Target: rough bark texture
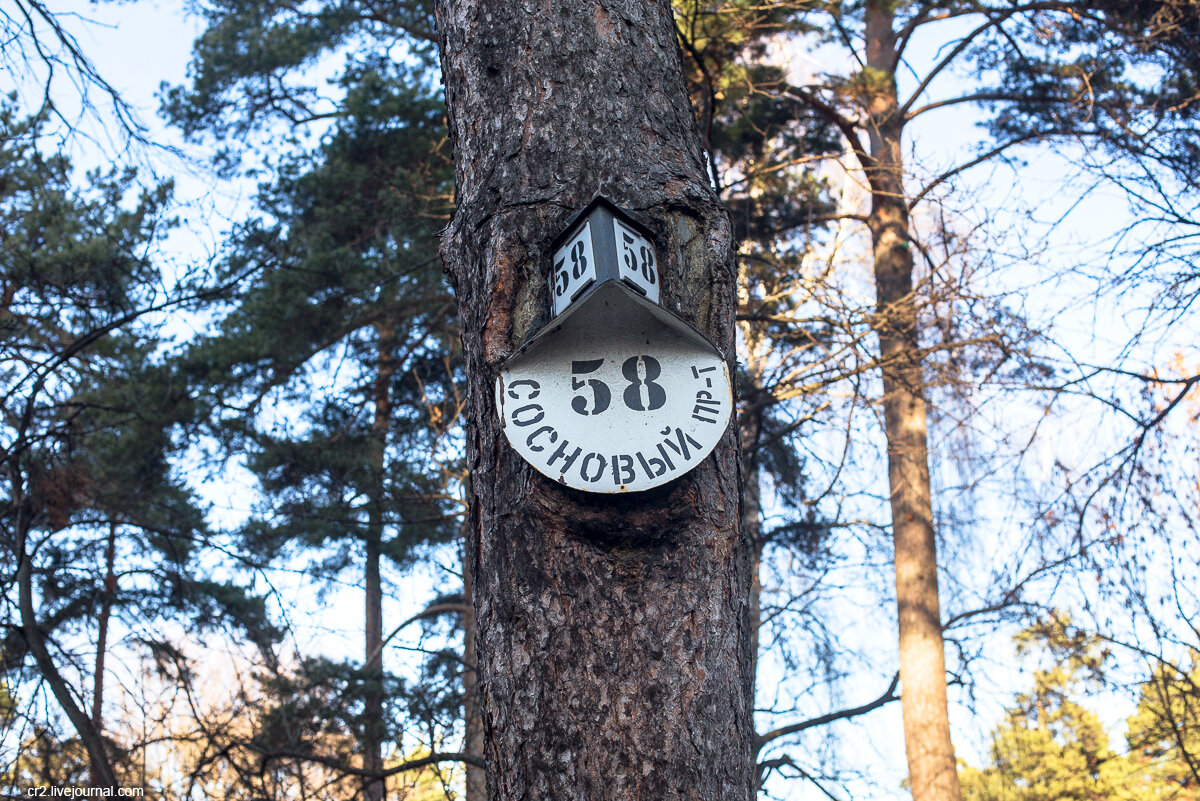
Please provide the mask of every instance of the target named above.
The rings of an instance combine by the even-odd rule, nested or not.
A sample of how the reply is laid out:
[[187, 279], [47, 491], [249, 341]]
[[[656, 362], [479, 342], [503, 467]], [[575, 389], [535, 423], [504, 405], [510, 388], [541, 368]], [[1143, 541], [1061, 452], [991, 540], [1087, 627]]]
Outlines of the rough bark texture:
[[443, 72], [457, 167], [457, 212], [444, 240], [443, 256], [458, 296], [468, 373], [467, 453], [472, 476], [468, 554], [475, 581], [478, 674], [491, 801], [748, 799], [752, 796], [750, 550], [741, 537], [737, 445], [732, 425], [712, 455], [692, 473], [660, 489], [623, 496], [576, 493], [540, 476], [509, 447], [500, 430], [492, 391], [499, 366], [545, 319], [549, 245], [567, 217], [599, 192], [646, 215], [656, 235], [661, 256], [663, 304], [691, 321], [727, 354], [733, 353], [734, 268], [728, 218], [708, 186], [694, 120], [684, 90], [670, 3], [603, 0], [438, 0], [437, 10]]
[[[462, 616], [464, 634], [463, 671], [463, 683], [464, 752], [483, 758], [485, 739], [479, 705], [479, 696], [476, 666], [477, 662], [476, 645], [476, 618], [473, 604], [474, 590], [474, 576], [464, 551], [463, 568], [464, 598], [467, 607]], [[486, 801], [486, 775], [484, 769], [478, 765], [466, 764], [465, 771], [464, 801]]]
[[937, 578], [937, 566], [927, 449], [927, 417], [913, 278], [913, 259], [909, 241], [909, 217], [903, 186], [902, 136], [903, 120], [899, 114], [894, 73], [896, 66], [893, 2], [868, 2], [866, 13], [868, 75], [872, 91], [869, 109], [872, 165], [868, 169], [873, 194], [869, 221], [873, 242], [877, 300], [876, 331], [880, 341], [894, 545], [903, 728], [912, 794], [915, 801], [960, 801], [960, 791], [949, 727], [944, 652]]

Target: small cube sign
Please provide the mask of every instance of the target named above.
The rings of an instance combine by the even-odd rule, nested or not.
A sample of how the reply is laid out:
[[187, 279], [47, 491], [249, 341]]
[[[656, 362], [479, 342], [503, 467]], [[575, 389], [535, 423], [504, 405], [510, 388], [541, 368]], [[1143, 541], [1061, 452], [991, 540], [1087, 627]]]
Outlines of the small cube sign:
[[583, 289], [597, 281], [596, 263], [592, 241], [590, 221], [585, 223], [574, 236], [554, 253], [551, 293], [554, 315], [560, 314]]
[[659, 302], [659, 292], [657, 276], [657, 266], [653, 245], [648, 239], [618, 219], [614, 219], [614, 232], [617, 250], [620, 255], [619, 264], [621, 278], [640, 290], [643, 294], [655, 302]]
[[649, 232], [629, 214], [599, 196], [573, 217], [566, 229], [555, 241], [550, 279], [550, 293], [553, 316], [558, 316], [593, 288], [608, 280], [620, 280], [656, 304], [660, 302], [657, 256]]

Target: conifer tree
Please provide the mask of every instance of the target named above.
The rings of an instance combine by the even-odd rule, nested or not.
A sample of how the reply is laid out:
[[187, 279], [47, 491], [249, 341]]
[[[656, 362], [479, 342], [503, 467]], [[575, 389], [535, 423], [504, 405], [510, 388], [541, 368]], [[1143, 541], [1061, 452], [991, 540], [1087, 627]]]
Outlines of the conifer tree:
[[[734, 0], [727, 2], [676, 2], [676, 27], [682, 48], [689, 91], [708, 157], [709, 172], [718, 194], [729, 209], [739, 250], [739, 424], [743, 457], [744, 532], [755, 546], [756, 566], [773, 534], [762, 525], [764, 484], [776, 491], [771, 501], [794, 509], [802, 521], [815, 522], [803, 503], [805, 476], [795, 442], [805, 416], [797, 401], [801, 360], [813, 361], [805, 346], [816, 345], [817, 332], [787, 324], [788, 314], [804, 300], [796, 279], [809, 246], [833, 213], [825, 183], [807, 165], [833, 155], [839, 143], [830, 126], [795, 99], [777, 92], [787, 82], [784, 68], [768, 59], [770, 43], [801, 32], [789, 8]], [[757, 582], [751, 606], [760, 606]], [[787, 530], [794, 533], [806, 524], [793, 522]]]
[[1051, 665], [1035, 670], [1033, 691], [1020, 694], [991, 738], [991, 765], [982, 770], [963, 768], [963, 798], [973, 801], [1085, 801], [1098, 798], [1133, 798], [1122, 792], [1122, 766], [1097, 715], [1076, 700], [1090, 682], [1093, 686], [1102, 678], [1103, 660], [1098, 643], [1065, 620], [1052, 619], [1022, 632], [1017, 638], [1020, 654], [1049, 657]]
[[[232, 583], [199, 574], [196, 557], [204, 551], [206, 528], [194, 498], [174, 473], [170, 459], [178, 449], [173, 430], [189, 415], [185, 388], [156, 351], [163, 345], [150, 316], [186, 301], [185, 295], [167, 289], [153, 261], [156, 242], [167, 224], [168, 185], [142, 191], [131, 207], [125, 201], [136, 189], [133, 173], [92, 174], [87, 185], [75, 186], [66, 157], [44, 155], [38, 148], [44, 117], [21, 119], [12, 105], [0, 107], [0, 211], [6, 236], [0, 255], [0, 356], [4, 393], [0, 461], [5, 479], [0, 494], [7, 630], [3, 644], [3, 670], [17, 696], [34, 694], [44, 684], [59, 713], [30, 721], [38, 730], [37, 747], [50, 748], [64, 719], [79, 752], [86, 754], [93, 785], [115, 787], [121, 761], [118, 743], [105, 735], [105, 658], [116, 622], [151, 650], [177, 648], [152, 629], [152, 622], [176, 618], [193, 630], [239, 623], [250, 637], [266, 645], [273, 635], [260, 604]], [[77, 647], [80, 638], [96, 642], [90, 678]], [[35, 710], [34, 698], [25, 697], [23, 707]]]
[[562, 2], [549, 13], [537, 3], [482, 3], [464, 0], [437, 4], [438, 32], [456, 166], [456, 211], [442, 248], [454, 284], [463, 332], [468, 408], [465, 430], [471, 481], [468, 557], [475, 574], [479, 669], [490, 799], [551, 798], [747, 799], [753, 794], [750, 630], [747, 616], [751, 555], [740, 529], [737, 441], [732, 428], [700, 467], [669, 485], [632, 497], [578, 493], [536, 473], [501, 436], [494, 389], [499, 367], [545, 319], [549, 245], [567, 217], [599, 192], [648, 216], [661, 242], [662, 305], [690, 320], [727, 354], [732, 354], [736, 278], [729, 220], [708, 185], [701, 142], [685, 90], [670, 3]]
[[[811, 33], [788, 4], [767, 5], [739, 0], [675, 2], [677, 32], [681, 43], [689, 92], [705, 144], [711, 181], [730, 212], [738, 247], [738, 423], [741, 441], [743, 532], [753, 546], [755, 564], [750, 603], [755, 655], [769, 647], [806, 683], [814, 675], [836, 673], [816, 579], [830, 567], [832, 521], [823, 519], [812, 495], [811, 465], [805, 462], [805, 440], [832, 420], [824, 389], [854, 373], [853, 350], [838, 350], [831, 328], [843, 324], [832, 310], [813, 311], [828, 289], [810, 266], [814, 250], [830, 238], [829, 229], [840, 217], [821, 167], [840, 155], [842, 146], [835, 129], [819, 114], [784, 91], [789, 81], [787, 65], [779, 59], [780, 44]], [[898, 698], [893, 685], [874, 700], [803, 717], [777, 710], [774, 723], [755, 738], [760, 783], [774, 769], [800, 767], [808, 755], [764, 754], [797, 733], [868, 713]], [[806, 586], [804, 600], [775, 592], [764, 599], [762, 574], [772, 556]], [[759, 631], [767, 625], [771, 629], [764, 640]]]
[[1194, 654], [1190, 669], [1167, 664], [1158, 664], [1140, 688], [1137, 710], [1127, 723], [1128, 758], [1139, 798], [1149, 801], [1164, 801], [1171, 799], [1194, 801], [1200, 798], [1200, 668]]
[[[973, 167], [1001, 157], [1018, 147], [1068, 139], [1136, 158], [1152, 157], [1156, 138], [1166, 134], [1181, 158], [1194, 138], [1194, 63], [1187, 46], [1193, 25], [1178, 3], [1150, 3], [1133, 10], [1124, 4], [903, 2], [866, 1], [861, 3], [787, 3], [799, 25], [827, 32], [821, 42], [844, 49], [846, 72], [779, 87], [775, 94], [792, 99], [836, 129], [868, 188], [870, 209], [846, 218], [859, 221], [869, 234], [876, 296], [870, 325], [880, 348], [874, 358], [881, 379], [895, 566], [902, 700], [911, 787], [916, 801], [954, 801], [958, 795], [948, 717], [927, 424], [935, 352], [957, 347], [928, 322], [935, 315], [931, 250], [911, 221], [914, 211]], [[917, 182], [905, 160], [912, 121], [964, 104], [983, 109], [990, 138], [961, 163]], [[1015, 351], [994, 322], [981, 318], [972, 361], [985, 370], [998, 369]], [[917, 41], [931, 59], [917, 60]]]
[[1098, 638], [1074, 626], [1068, 618], [1051, 617], [1018, 634], [1018, 653], [1044, 663], [1034, 671], [1032, 691], [1019, 694], [992, 735], [986, 767], [959, 766], [964, 798], [973, 801], [1167, 801], [1190, 801], [1200, 797], [1200, 780], [1195, 769], [1196, 740], [1196, 675], [1160, 664], [1145, 681], [1135, 685], [1139, 697], [1136, 713], [1127, 720], [1127, 752], [1117, 752], [1098, 715], [1084, 699], [1094, 690], [1118, 691], [1108, 676], [1112, 655]]
[[[443, 135], [441, 103], [421, 87], [419, 76], [385, 58], [367, 58], [344, 75], [341, 115], [316, 151], [281, 158], [275, 181], [261, 187], [258, 217], [241, 225], [222, 269], [227, 276], [246, 276], [213, 334], [194, 345], [186, 360], [228, 446], [244, 452], [266, 498], [264, 508], [241, 532], [247, 548], [265, 566], [277, 555], [302, 555], [307, 548], [326, 559], [316, 572], [328, 579], [352, 567], [363, 576], [365, 607], [362, 669], [353, 668], [359, 712], [353, 729], [362, 746], [362, 767], [369, 798], [383, 797], [384, 743], [397, 741], [387, 702], [395, 685], [384, 672], [383, 572], [387, 563], [410, 564], [419, 545], [449, 540], [455, 532], [457, 474], [450, 437], [461, 403], [457, 394], [458, 348], [451, 301], [435, 258], [436, 231], [446, 216], [448, 163], [438, 152]], [[288, 409], [266, 423], [273, 403]], [[302, 414], [299, 425], [280, 418]]]
[[[250, 139], [281, 123], [294, 131], [319, 130], [336, 120], [341, 141], [367, 141], [353, 130], [420, 126], [427, 153], [415, 148], [344, 148], [333, 161], [353, 173], [378, 176], [378, 184], [359, 187], [369, 195], [400, 174], [399, 186], [382, 190], [408, 195], [402, 211], [393, 203], [357, 205], [351, 197], [342, 198], [367, 229], [406, 228], [416, 244], [418, 226], [430, 237], [448, 216], [447, 154], [434, 126], [441, 103], [431, 60], [433, 27], [431, 3], [406, 1], [383, 8], [376, 5], [324, 6], [310, 14], [284, 2], [214, 3], [207, 8], [208, 28], [195, 44], [192, 79], [188, 86], [172, 88], [166, 95], [166, 109], [188, 135], [212, 138], [234, 154], [244, 152], [230, 138]], [[464, 569], [465, 602], [434, 601], [430, 614], [458, 616], [465, 646], [458, 663], [468, 751], [479, 744], [478, 704], [474, 700], [473, 615], [469, 601], [471, 575]], [[442, 321], [422, 335], [417, 307], [397, 293], [396, 352], [427, 338], [421, 352], [447, 354], [452, 368], [457, 361], [457, 347], [453, 304], [437, 308]], [[427, 459], [419, 469], [421, 437], [410, 424], [407, 442], [393, 438], [393, 449], [417, 448], [412, 476], [416, 483], [462, 496], [444, 474], [446, 467]], [[308, 68], [341, 56], [348, 53], [345, 70], [327, 87], [312, 79]], [[342, 248], [366, 254], [370, 244], [307, 237], [304, 246], [312, 259], [321, 251]], [[425, 437], [426, 444], [453, 431], [455, 408], [447, 408], [425, 418], [432, 428]], [[468, 801], [482, 799], [482, 771], [468, 760], [466, 775]], [[437, 266], [432, 261], [420, 265], [421, 280], [429, 292], [442, 285]], [[306, 201], [309, 214], [332, 214], [330, 197], [316, 193]], [[388, 103], [376, 106], [361, 99], [381, 91], [394, 93]], [[412, 390], [396, 387], [396, 405], [412, 402]], [[454, 394], [445, 381], [434, 381], [430, 391]], [[378, 263], [368, 257], [361, 267], [361, 276]], [[347, 288], [347, 298], [366, 288], [360, 284]], [[432, 525], [425, 533], [437, 539], [442, 529]], [[374, 88], [362, 85], [370, 75], [376, 75]], [[425, 110], [404, 111], [407, 101]], [[410, 552], [397, 549], [393, 555], [407, 559]], [[314, 163], [327, 158], [328, 154], [313, 154]], [[433, 247], [432, 238], [415, 247]], [[417, 528], [409, 525], [409, 544]], [[444, 475], [420, 474], [425, 468]], [[411, 375], [398, 365], [398, 375]], [[394, 213], [410, 216], [399, 222]]]

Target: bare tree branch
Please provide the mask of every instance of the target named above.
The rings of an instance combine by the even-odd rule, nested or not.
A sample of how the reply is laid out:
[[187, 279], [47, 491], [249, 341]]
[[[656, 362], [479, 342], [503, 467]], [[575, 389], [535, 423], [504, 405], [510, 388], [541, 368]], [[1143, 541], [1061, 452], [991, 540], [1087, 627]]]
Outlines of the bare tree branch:
[[755, 743], [756, 753], [769, 743], [777, 739], [811, 728], [824, 725], [839, 720], [849, 719], [866, 714], [894, 701], [899, 700], [900, 696], [896, 691], [899, 684], [899, 672], [892, 679], [887, 689], [877, 698], [863, 705], [826, 714], [804, 721], [779, 728], [757, 736]]

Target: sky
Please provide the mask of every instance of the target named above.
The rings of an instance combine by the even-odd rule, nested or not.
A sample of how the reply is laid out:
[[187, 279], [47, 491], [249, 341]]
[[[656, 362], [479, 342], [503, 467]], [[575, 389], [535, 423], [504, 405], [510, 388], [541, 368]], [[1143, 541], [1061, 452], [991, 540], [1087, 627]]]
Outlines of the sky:
[[[75, 80], [68, 69], [57, 68], [50, 84], [53, 101], [62, 118], [80, 133], [61, 144], [79, 172], [133, 164], [142, 169], [144, 181], [150, 173], [173, 178], [177, 199], [188, 211], [178, 236], [187, 235], [195, 242], [172, 241], [170, 250], [210, 252], [224, 229], [246, 203], [247, 186], [215, 181], [199, 162], [186, 162], [165, 149], [185, 145], [179, 133], [167, 125], [158, 113], [157, 95], [161, 83], [177, 84], [185, 80], [192, 42], [203, 29], [203, 21], [184, 12], [184, 2], [117, 2], [91, 3], [72, 0], [58, 16], [98, 71], [132, 109], [136, 119], [146, 127], [146, 139], [157, 147], [132, 142], [115, 133], [113, 104], [103, 91]], [[36, 108], [48, 76], [43, 64], [37, 62], [0, 71], [0, 89], [17, 92], [24, 108]], [[90, 113], [83, 110], [84, 98], [96, 107]], [[39, 31], [44, 41], [52, 43], [44, 27]]]

